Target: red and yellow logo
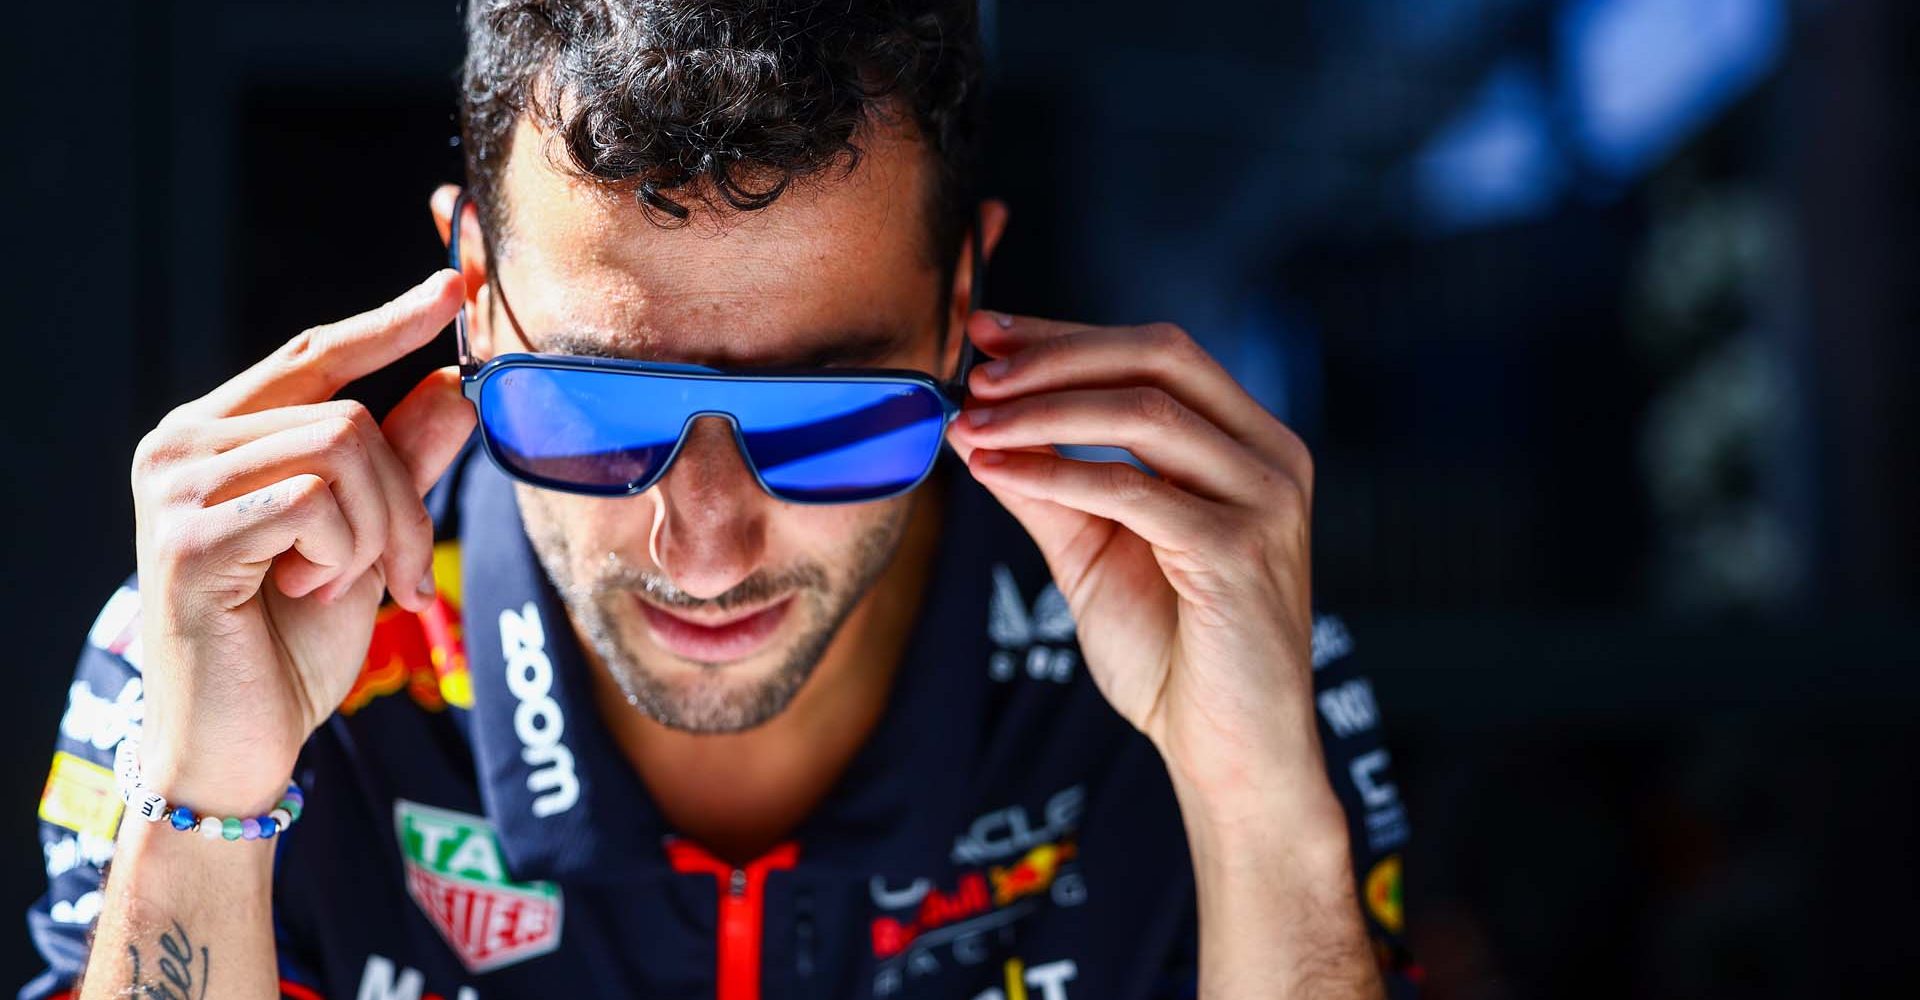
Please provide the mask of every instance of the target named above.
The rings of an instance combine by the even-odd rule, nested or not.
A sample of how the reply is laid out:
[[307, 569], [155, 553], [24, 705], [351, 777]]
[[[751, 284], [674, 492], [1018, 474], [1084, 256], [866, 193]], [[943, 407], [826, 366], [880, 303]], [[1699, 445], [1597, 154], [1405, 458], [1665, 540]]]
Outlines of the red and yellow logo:
[[1061, 864], [1075, 856], [1075, 846], [1070, 840], [1037, 845], [1012, 865], [990, 867], [989, 872], [993, 885], [995, 906], [1004, 906], [1016, 900], [1045, 891], [1052, 885]]
[[472, 708], [472, 686], [462, 634], [460, 552], [458, 541], [446, 541], [435, 545], [432, 568], [437, 594], [434, 604], [417, 616], [389, 603], [379, 610], [363, 668], [339, 710], [349, 716], [377, 698], [405, 689], [418, 705], [437, 712], [449, 704], [462, 708]]
[[1368, 909], [1385, 929], [1396, 934], [1401, 931], [1404, 921], [1401, 857], [1397, 853], [1377, 863], [1368, 874], [1365, 883], [1365, 898]]
[[974, 871], [962, 876], [953, 891], [944, 893], [937, 890], [929, 890], [911, 922], [883, 916], [874, 919], [870, 925], [875, 957], [883, 958], [898, 954], [922, 933], [986, 911], [990, 907], [986, 881], [980, 872]]

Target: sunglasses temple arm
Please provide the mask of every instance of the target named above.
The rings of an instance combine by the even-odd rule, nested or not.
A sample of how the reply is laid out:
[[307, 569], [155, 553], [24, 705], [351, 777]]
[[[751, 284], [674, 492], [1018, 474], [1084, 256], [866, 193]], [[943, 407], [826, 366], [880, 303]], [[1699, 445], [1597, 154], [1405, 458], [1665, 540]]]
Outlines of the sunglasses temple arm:
[[[449, 267], [464, 276], [461, 258], [460, 241], [465, 209], [471, 199], [463, 188], [455, 202], [450, 223], [448, 245]], [[464, 301], [455, 318], [457, 359], [460, 371], [463, 376], [471, 374], [477, 367], [469, 346], [468, 311]]]
[[[981, 242], [985, 231], [981, 219], [977, 214], [973, 231], [968, 240], [971, 258], [971, 277], [969, 291], [968, 316], [979, 310], [983, 299], [985, 279], [985, 260]], [[960, 337], [962, 342], [955, 377], [948, 386], [949, 394], [955, 402], [965, 400], [968, 377], [979, 356], [979, 352], [966, 333], [964, 320]]]

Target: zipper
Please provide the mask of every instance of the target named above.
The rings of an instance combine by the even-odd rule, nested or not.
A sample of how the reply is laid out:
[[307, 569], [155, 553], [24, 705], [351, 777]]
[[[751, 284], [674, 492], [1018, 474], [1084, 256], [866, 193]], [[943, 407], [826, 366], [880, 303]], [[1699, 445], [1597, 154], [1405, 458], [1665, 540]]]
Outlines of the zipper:
[[797, 860], [798, 845], [792, 842], [781, 844], [744, 866], [734, 866], [714, 857], [693, 841], [677, 838], [667, 841], [667, 852], [673, 868], [681, 873], [710, 874], [716, 878], [719, 893], [716, 938], [716, 1000], [759, 1000], [761, 993], [761, 950], [764, 926], [765, 880], [770, 871], [791, 869]]

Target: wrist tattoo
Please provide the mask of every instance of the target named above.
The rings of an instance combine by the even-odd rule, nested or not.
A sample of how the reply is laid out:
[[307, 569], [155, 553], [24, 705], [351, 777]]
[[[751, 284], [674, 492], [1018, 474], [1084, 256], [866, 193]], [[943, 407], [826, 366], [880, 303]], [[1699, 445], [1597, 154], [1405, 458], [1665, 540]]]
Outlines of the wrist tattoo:
[[196, 952], [187, 931], [176, 918], [172, 923], [172, 930], [162, 933], [158, 940], [159, 959], [152, 975], [143, 975], [141, 950], [137, 944], [127, 944], [131, 968], [129, 984], [123, 996], [159, 998], [163, 1000], [202, 1000], [206, 996], [210, 956], [209, 949], [202, 945]]

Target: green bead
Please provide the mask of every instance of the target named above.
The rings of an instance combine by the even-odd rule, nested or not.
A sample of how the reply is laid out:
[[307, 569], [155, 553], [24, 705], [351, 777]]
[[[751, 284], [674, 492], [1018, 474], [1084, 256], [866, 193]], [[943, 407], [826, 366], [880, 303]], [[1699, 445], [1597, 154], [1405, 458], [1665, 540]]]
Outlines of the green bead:
[[242, 828], [241, 822], [236, 818], [229, 817], [222, 820], [221, 826], [223, 839], [231, 841], [241, 838]]
[[303, 806], [301, 802], [286, 798], [284, 798], [277, 803], [277, 807], [286, 810], [291, 817], [296, 820], [300, 817]]

